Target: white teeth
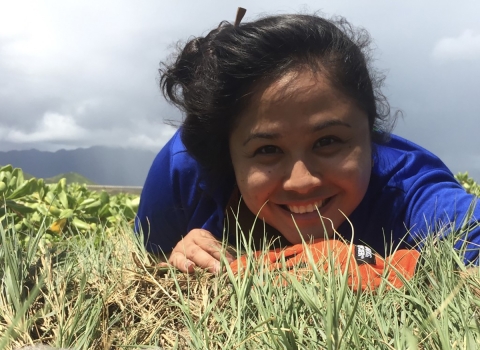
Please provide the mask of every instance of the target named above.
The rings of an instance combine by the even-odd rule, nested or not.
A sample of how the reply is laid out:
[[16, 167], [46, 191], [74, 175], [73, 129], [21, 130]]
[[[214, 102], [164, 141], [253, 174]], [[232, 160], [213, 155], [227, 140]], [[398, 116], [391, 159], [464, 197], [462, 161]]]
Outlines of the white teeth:
[[325, 204], [326, 200], [322, 201], [316, 202], [315, 203], [307, 205], [308, 206], [287, 206], [290, 211], [294, 213], [302, 214], [305, 213], [309, 213], [317, 210], [317, 208], [320, 209]]

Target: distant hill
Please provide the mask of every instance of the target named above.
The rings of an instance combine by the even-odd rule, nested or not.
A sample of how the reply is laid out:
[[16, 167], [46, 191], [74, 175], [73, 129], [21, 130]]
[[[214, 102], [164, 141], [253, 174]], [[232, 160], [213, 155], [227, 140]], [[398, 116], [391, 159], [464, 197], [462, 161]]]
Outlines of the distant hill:
[[96, 184], [101, 185], [128, 186], [143, 186], [149, 169], [156, 155], [155, 152], [130, 149], [114, 148], [96, 146], [89, 148], [81, 148], [73, 150], [61, 150], [54, 152], [46, 152], [33, 149], [29, 150], [0, 152], [0, 165], [12, 164], [13, 167], [19, 167], [26, 173], [38, 178], [53, 178], [61, 174], [76, 173]]
[[[36, 176], [30, 175], [32, 174], [26, 173], [22, 168], [22, 172], [25, 180], [28, 180], [35, 177]], [[9, 165], [7, 164], [0, 164], [0, 168], [1, 167], [5, 165]], [[15, 169], [15, 166], [14, 167]]]
[[76, 183], [90, 185], [97, 185], [96, 183], [81, 175], [77, 173], [73, 172], [68, 172], [70, 173], [65, 173], [57, 175], [53, 177], [47, 178], [44, 179], [45, 183], [58, 183], [62, 178], [66, 178], [66, 180], [67, 184]]
[[[53, 184], [57, 183], [63, 178], [67, 179], [66, 180], [67, 184], [76, 183], [90, 185], [99, 185], [94, 182], [79, 174], [77, 173], [71, 172], [69, 173], [65, 173], [57, 175], [52, 177], [46, 178], [44, 178], [45, 183], [49, 184]], [[23, 173], [25, 180], [26, 180], [30, 179], [35, 177], [34, 176], [25, 172], [23, 172]]]

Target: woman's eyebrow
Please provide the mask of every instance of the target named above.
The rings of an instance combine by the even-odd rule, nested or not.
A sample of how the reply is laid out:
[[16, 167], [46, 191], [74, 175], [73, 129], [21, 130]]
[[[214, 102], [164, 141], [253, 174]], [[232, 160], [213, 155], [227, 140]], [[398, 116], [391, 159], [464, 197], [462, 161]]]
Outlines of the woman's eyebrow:
[[243, 145], [244, 146], [250, 141], [254, 139], [258, 139], [258, 138], [271, 140], [280, 138], [280, 134], [278, 133], [258, 132], [254, 132], [253, 134], [252, 132], [244, 142]]
[[[312, 129], [313, 132], [316, 132], [332, 126], [344, 126], [349, 128], [353, 127], [349, 123], [336, 119], [332, 119], [316, 124]], [[278, 133], [262, 132], [255, 132], [251, 133], [243, 143], [243, 147], [250, 141], [254, 139], [265, 139], [272, 140], [280, 138], [282, 136]]]
[[319, 131], [329, 127], [336, 126], [344, 126], [349, 128], [353, 127], [350, 124], [341, 120], [336, 119], [332, 119], [322, 122], [318, 123], [313, 127], [313, 131]]

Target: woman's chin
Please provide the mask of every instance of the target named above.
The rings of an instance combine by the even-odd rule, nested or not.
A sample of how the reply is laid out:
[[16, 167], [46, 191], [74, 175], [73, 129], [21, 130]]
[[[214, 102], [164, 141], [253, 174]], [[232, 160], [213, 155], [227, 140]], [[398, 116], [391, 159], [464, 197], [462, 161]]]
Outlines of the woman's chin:
[[320, 226], [314, 227], [304, 228], [300, 228], [300, 227], [293, 232], [290, 229], [287, 233], [285, 230], [279, 230], [282, 235], [293, 245], [302, 243], [302, 241], [307, 242], [307, 243], [313, 240], [322, 239], [328, 237], [332, 237], [333, 229], [328, 231], [327, 222], [324, 228]]

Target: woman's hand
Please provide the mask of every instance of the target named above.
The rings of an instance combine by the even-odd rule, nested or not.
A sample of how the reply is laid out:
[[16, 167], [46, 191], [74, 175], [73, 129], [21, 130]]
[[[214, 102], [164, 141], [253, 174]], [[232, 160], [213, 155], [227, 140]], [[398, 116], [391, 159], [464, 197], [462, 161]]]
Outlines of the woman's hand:
[[[222, 243], [217, 240], [209, 231], [202, 229], [193, 229], [180, 241], [177, 244], [171, 253], [168, 262], [181, 271], [190, 273], [194, 271], [195, 266], [205, 269], [213, 273], [218, 273], [220, 270], [220, 257], [222, 253]], [[225, 251], [223, 252], [229, 264], [234, 260], [232, 255]]]

